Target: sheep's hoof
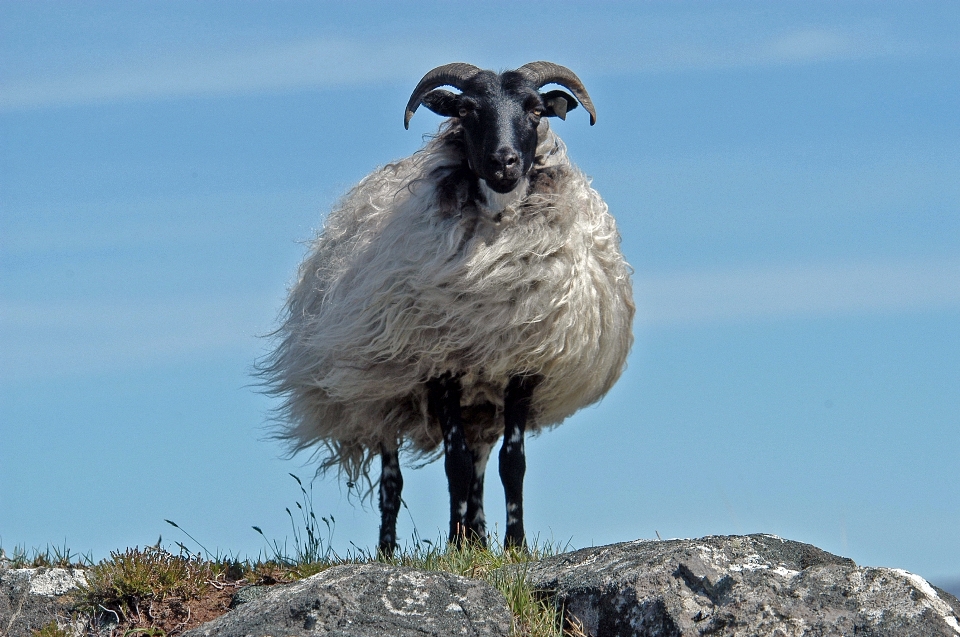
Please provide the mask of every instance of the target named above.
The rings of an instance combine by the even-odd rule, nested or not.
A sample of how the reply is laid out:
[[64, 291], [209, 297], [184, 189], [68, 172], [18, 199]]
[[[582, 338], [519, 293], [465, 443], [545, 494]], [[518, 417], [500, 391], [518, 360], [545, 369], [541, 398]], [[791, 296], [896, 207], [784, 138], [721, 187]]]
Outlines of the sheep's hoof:
[[456, 531], [451, 533], [448, 543], [458, 549], [463, 549], [469, 547], [474, 547], [487, 548], [488, 544], [485, 531], [481, 529], [474, 529], [467, 527], [463, 527], [458, 524]]
[[510, 534], [508, 533], [504, 539], [504, 547], [505, 551], [514, 552], [526, 555], [529, 554], [529, 549], [523, 534]]

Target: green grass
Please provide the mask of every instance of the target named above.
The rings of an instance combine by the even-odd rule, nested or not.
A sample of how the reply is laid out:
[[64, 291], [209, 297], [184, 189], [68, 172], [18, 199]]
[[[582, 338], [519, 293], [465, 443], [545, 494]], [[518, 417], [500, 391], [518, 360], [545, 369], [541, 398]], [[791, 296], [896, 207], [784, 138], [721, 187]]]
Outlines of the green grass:
[[560, 547], [547, 543], [534, 542], [527, 550], [504, 548], [495, 538], [491, 547], [482, 547], [469, 543], [460, 547], [449, 545], [415, 546], [384, 562], [430, 571], [443, 571], [485, 581], [495, 587], [503, 594], [514, 617], [513, 634], [535, 637], [559, 637], [563, 635], [581, 635], [579, 627], [568, 626], [566, 632], [561, 630], [562, 612], [548, 596], [541, 594], [531, 588], [525, 578], [526, 564], [562, 552]]
[[29, 550], [24, 546], [15, 546], [9, 556], [0, 546], [0, 556], [9, 560], [9, 568], [54, 568], [88, 567], [94, 564], [92, 556], [88, 554], [79, 554], [72, 552], [65, 544], [61, 547], [47, 545], [44, 549], [34, 548]]
[[[95, 564], [89, 555], [77, 555], [63, 546], [30, 551], [17, 547], [9, 558], [12, 567], [86, 567], [87, 585], [74, 592], [76, 613], [116, 618], [118, 634], [166, 636], [190, 628], [191, 606], [213, 608], [212, 599], [220, 604], [245, 585], [269, 585], [296, 581], [341, 564], [361, 564], [377, 562], [429, 571], [442, 571], [485, 581], [502, 592], [514, 617], [512, 635], [527, 637], [555, 637], [583, 635], [578, 626], [562, 626], [563, 613], [547, 595], [532, 589], [525, 581], [526, 564], [564, 551], [564, 547], [535, 540], [527, 550], [504, 548], [494, 537], [489, 548], [470, 543], [459, 546], [421, 540], [415, 531], [412, 543], [389, 559], [356, 547], [349, 555], [339, 556], [330, 548], [335, 520], [314, 515], [312, 494], [295, 475], [302, 499], [296, 502], [296, 516], [288, 507], [286, 511], [292, 527], [292, 542], [269, 541], [258, 526], [253, 529], [262, 536], [268, 549], [254, 560], [213, 554], [176, 523], [166, 520], [201, 548], [202, 552], [193, 552], [180, 541], [177, 555], [158, 545], [112, 552], [109, 557]], [[60, 637], [64, 633], [54, 623], [35, 633], [35, 637]]]
[[52, 621], [32, 633], [34, 637], [69, 637], [67, 631], [58, 625], [56, 621]]
[[[158, 546], [113, 551], [109, 558], [87, 567], [87, 584], [74, 593], [77, 613], [114, 616], [123, 634], [169, 634], [171, 622], [164, 623], [157, 618], [172, 616], [169, 606], [184, 607], [215, 591], [234, 590], [249, 584], [266, 585], [293, 582], [340, 564], [360, 564], [376, 562], [431, 571], [442, 571], [485, 581], [502, 592], [514, 617], [513, 634], [518, 636], [551, 637], [580, 634], [571, 628], [561, 632], [562, 613], [548, 598], [531, 589], [524, 579], [525, 564], [559, 552], [556, 546], [534, 544], [528, 551], [505, 549], [497, 543], [488, 549], [471, 543], [461, 547], [422, 542], [400, 551], [392, 558], [377, 558], [368, 552], [358, 551], [346, 557], [328, 555], [318, 560], [298, 560], [295, 555], [275, 555], [265, 560], [209, 559], [198, 554], [172, 553]], [[36, 637], [59, 637], [56, 626], [51, 625], [36, 633]]]
[[129, 548], [122, 552], [112, 552], [110, 558], [102, 561], [89, 569], [87, 573], [87, 585], [79, 590], [80, 608], [92, 612], [102, 607], [116, 612], [125, 619], [129, 619], [143, 605], [162, 602], [172, 597], [185, 601], [199, 599], [210, 585], [215, 582], [225, 569], [222, 564], [188, 555], [175, 555], [157, 546], [142, 548]]

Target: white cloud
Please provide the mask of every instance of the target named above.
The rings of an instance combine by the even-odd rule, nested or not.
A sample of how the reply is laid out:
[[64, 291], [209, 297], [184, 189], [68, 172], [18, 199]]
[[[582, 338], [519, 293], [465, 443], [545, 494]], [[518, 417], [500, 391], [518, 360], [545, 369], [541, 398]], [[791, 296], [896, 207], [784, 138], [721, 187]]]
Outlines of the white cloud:
[[401, 40], [369, 42], [358, 39], [330, 37], [319, 37], [303, 40], [262, 46], [254, 49], [229, 51], [221, 50], [177, 51], [160, 60], [145, 60], [77, 73], [71, 76], [21, 80], [8, 83], [0, 93], [0, 110], [19, 110], [40, 107], [101, 103], [126, 100], [147, 100], [204, 96], [218, 96], [367, 84], [386, 81], [399, 76], [415, 76], [430, 64], [447, 60], [442, 45], [435, 50], [425, 46]]
[[[271, 329], [275, 317], [269, 308], [279, 308], [282, 300], [248, 296], [214, 298], [172, 298], [147, 300], [0, 302], [0, 380], [127, 369], [221, 353], [262, 351], [267, 342], [257, 338]], [[750, 269], [653, 274], [638, 272], [634, 277], [639, 327], [666, 328], [831, 316], [889, 314], [960, 308], [960, 259], [900, 263], [861, 263], [777, 266]]]
[[10, 381], [33, 377], [92, 373], [149, 366], [154, 364], [187, 360], [205, 355], [246, 350], [258, 347], [257, 337], [269, 331], [269, 317], [255, 315], [264, 308], [279, 306], [277, 301], [258, 298], [227, 297], [214, 299], [178, 298], [135, 300], [75, 301], [0, 301], [0, 380]]
[[635, 280], [639, 324], [651, 327], [663, 327], [792, 318], [914, 312], [947, 309], [960, 309], [960, 258], [898, 263], [878, 263], [862, 262], [835, 264], [778, 266], [748, 269], [657, 274], [637, 272]]
[[663, 34], [651, 34], [644, 44], [631, 46], [628, 55], [606, 51], [595, 59], [600, 68], [593, 68], [595, 72], [611, 71], [657, 72], [700, 71], [792, 66], [825, 62], [878, 58], [893, 55], [914, 55], [939, 48], [937, 43], [919, 46], [909, 40], [892, 37], [876, 26], [834, 26], [771, 29], [766, 33], [735, 32], [724, 38], [707, 37], [702, 34], [675, 33], [665, 38]]
[[463, 58], [492, 66], [541, 57], [578, 60], [578, 71], [594, 73], [660, 72], [801, 64], [840, 59], [859, 59], [918, 50], [906, 39], [896, 39], [877, 26], [852, 25], [794, 28], [769, 25], [751, 25], [760, 31], [749, 31], [728, 16], [718, 33], [708, 15], [646, 21], [632, 14], [621, 24], [610, 25], [595, 18], [579, 26], [583, 38], [559, 49], [554, 43], [530, 42], [523, 25], [499, 25], [494, 35], [481, 28], [454, 35], [443, 29], [430, 34], [407, 32], [404, 37], [363, 37], [319, 36], [284, 42], [264, 42], [245, 48], [215, 43], [206, 48], [174, 49], [161, 56], [137, 57], [136, 51], [112, 55], [113, 67], [95, 56], [101, 66], [42, 77], [16, 77], [16, 60], [9, 60], [0, 96], [0, 111], [120, 101], [248, 94], [369, 84], [402, 78], [415, 79], [432, 66]]
[[772, 60], [793, 61], [815, 61], [848, 57], [869, 51], [874, 48], [868, 43], [864, 46], [857, 42], [847, 34], [828, 29], [805, 29], [785, 34], [772, 40], [766, 47], [765, 56]]

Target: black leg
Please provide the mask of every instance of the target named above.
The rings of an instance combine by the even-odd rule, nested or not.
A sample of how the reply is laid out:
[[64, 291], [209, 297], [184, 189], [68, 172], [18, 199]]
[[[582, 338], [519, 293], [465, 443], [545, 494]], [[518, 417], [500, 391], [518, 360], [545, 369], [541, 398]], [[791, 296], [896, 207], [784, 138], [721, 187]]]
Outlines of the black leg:
[[469, 532], [468, 517], [469, 496], [474, 480], [474, 458], [467, 445], [464, 433], [460, 407], [461, 389], [459, 380], [449, 374], [427, 382], [429, 408], [440, 423], [444, 438], [445, 469], [448, 480], [450, 496], [450, 530], [449, 541], [460, 545]]
[[486, 546], [487, 542], [483, 503], [485, 470], [491, 449], [491, 445], [483, 445], [473, 451], [474, 469], [474, 476], [469, 495], [467, 514], [468, 531], [471, 537], [482, 546]]
[[378, 549], [380, 554], [387, 557], [392, 556], [396, 547], [396, 525], [401, 499], [403, 480], [399, 463], [398, 453], [396, 449], [389, 450], [385, 447], [381, 447], [381, 454], [382, 468], [379, 487], [381, 518], [381, 523]]
[[504, 487], [507, 513], [507, 522], [504, 543], [506, 547], [521, 547], [525, 545], [525, 536], [523, 522], [523, 481], [526, 468], [524, 446], [524, 436], [533, 391], [540, 380], [540, 376], [514, 376], [509, 382], [504, 395], [504, 437], [499, 456], [499, 472]]

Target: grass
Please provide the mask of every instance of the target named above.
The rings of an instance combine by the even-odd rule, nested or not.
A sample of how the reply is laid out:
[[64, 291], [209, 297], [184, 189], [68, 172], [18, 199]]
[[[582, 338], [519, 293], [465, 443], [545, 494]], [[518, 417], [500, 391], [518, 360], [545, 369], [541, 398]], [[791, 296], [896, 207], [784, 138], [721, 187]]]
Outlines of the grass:
[[[506, 549], [494, 538], [489, 548], [468, 543], [460, 547], [421, 539], [415, 532], [413, 543], [389, 558], [358, 548], [346, 556], [338, 556], [331, 548], [335, 519], [315, 516], [311, 493], [295, 475], [302, 499], [295, 504], [296, 514], [288, 507], [286, 511], [292, 526], [292, 543], [268, 540], [259, 527], [252, 527], [266, 541], [267, 551], [254, 560], [214, 555], [173, 521], [166, 520], [201, 548], [202, 552], [193, 552], [181, 542], [176, 543], [180, 553], [172, 553], [158, 545], [112, 552], [109, 557], [95, 564], [90, 556], [74, 554], [64, 546], [31, 551], [16, 547], [9, 559], [12, 567], [85, 567], [87, 584], [74, 592], [75, 612], [86, 617], [94, 629], [109, 628], [111, 635], [163, 637], [176, 635], [227, 612], [229, 602], [237, 590], [247, 585], [268, 585], [297, 581], [339, 564], [383, 563], [429, 571], [443, 571], [488, 582], [503, 593], [514, 619], [512, 634], [521, 637], [578, 637], [584, 635], [578, 626], [563, 625], [563, 612], [546, 596], [530, 588], [525, 579], [526, 564], [563, 551], [561, 546], [535, 541], [528, 550]], [[33, 633], [35, 637], [61, 637], [65, 632], [54, 622]]]
[[144, 549], [134, 548], [119, 552], [112, 552], [110, 557], [89, 569], [87, 576], [88, 584], [80, 591], [89, 611], [102, 607], [116, 611], [126, 619], [134, 613], [140, 613], [140, 604], [157, 602], [161, 603], [170, 598], [186, 601], [199, 598], [225, 571], [221, 564], [188, 555], [175, 555], [156, 545]]
[[23, 546], [15, 546], [9, 556], [0, 547], [0, 557], [9, 560], [9, 568], [55, 568], [88, 567], [94, 564], [92, 556], [88, 554], [77, 554], [68, 549], [65, 543], [63, 547], [47, 545], [44, 549], [34, 548], [30, 551]]
[[56, 621], [51, 621], [40, 629], [34, 631], [34, 637], [70, 637], [64, 628], [59, 626]]
[[[334, 556], [315, 561], [298, 561], [284, 555], [284, 560], [244, 561], [209, 559], [196, 555], [174, 554], [158, 546], [112, 552], [110, 557], [87, 569], [87, 585], [75, 591], [76, 611], [93, 619], [94, 625], [111, 627], [116, 635], [174, 635], [225, 613], [230, 600], [237, 590], [249, 584], [266, 585], [293, 582], [339, 564], [359, 564], [377, 562], [432, 571], [443, 571], [486, 581], [503, 593], [514, 618], [513, 635], [534, 637], [557, 637], [582, 634], [570, 626], [561, 631], [562, 613], [551, 601], [530, 588], [524, 578], [525, 564], [556, 552], [553, 547], [534, 547], [528, 551], [505, 549], [497, 545], [487, 548], [469, 544], [462, 547], [421, 544], [406, 549], [389, 559], [378, 559], [367, 553], [357, 553], [347, 557]], [[56, 625], [37, 633], [37, 637], [54, 637]]]
[[579, 626], [566, 626], [566, 630], [562, 630], [563, 613], [549, 597], [538, 593], [527, 584], [525, 577], [527, 564], [561, 552], [560, 546], [536, 542], [526, 550], [504, 547], [494, 539], [492, 547], [483, 547], [469, 543], [460, 547], [442, 544], [426, 546], [422, 544], [403, 551], [397, 556], [384, 562], [431, 571], [443, 571], [485, 581], [500, 591], [504, 596], [513, 615], [513, 634], [534, 637], [545, 637], [578, 636], [583, 634]]
[[165, 635], [178, 633], [223, 614], [233, 594], [238, 588], [255, 579], [250, 568], [233, 560], [209, 559], [184, 552], [174, 554], [157, 545], [112, 552], [110, 557], [87, 569], [87, 583], [75, 592], [76, 610], [90, 618], [93, 625], [116, 624], [115, 634], [129, 635], [134, 634]]

